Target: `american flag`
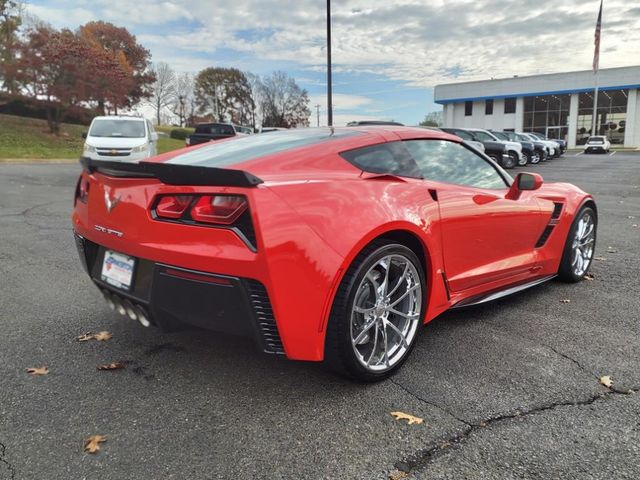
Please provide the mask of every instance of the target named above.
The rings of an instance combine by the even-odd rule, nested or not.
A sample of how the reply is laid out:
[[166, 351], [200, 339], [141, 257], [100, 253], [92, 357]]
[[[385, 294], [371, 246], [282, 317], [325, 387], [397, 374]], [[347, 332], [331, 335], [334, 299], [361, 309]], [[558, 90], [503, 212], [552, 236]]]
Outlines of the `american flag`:
[[600, 8], [597, 20], [594, 38], [594, 46], [595, 44], [593, 63], [593, 68], [594, 74], [598, 72], [599, 66], [599, 54], [600, 48], [601, 30], [602, 16], [603, 0], [601, 0]]

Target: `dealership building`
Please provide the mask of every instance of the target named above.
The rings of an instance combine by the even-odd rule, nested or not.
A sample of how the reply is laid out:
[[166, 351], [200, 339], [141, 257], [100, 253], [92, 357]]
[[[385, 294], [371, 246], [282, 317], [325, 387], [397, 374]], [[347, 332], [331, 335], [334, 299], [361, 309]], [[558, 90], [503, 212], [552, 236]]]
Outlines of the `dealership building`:
[[[551, 138], [566, 139], [570, 148], [584, 144], [591, 133], [593, 116], [595, 77], [593, 71], [583, 71], [527, 76], [515, 76], [511, 78], [444, 84], [435, 87], [435, 102], [443, 105], [443, 121], [445, 127], [478, 128], [531, 132], [539, 132]], [[598, 90], [596, 135], [606, 135], [614, 146], [640, 147], [640, 66], [601, 69], [598, 74]]]

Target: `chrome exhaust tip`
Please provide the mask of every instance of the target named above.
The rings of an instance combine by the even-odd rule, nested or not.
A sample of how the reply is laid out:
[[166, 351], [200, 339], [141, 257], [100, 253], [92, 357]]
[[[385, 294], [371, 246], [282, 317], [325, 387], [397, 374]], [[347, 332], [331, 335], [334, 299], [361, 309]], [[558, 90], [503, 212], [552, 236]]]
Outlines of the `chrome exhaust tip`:
[[127, 299], [125, 299], [123, 303], [124, 309], [125, 307], [126, 314], [130, 319], [135, 321], [138, 320], [138, 316], [135, 308], [131, 301]]
[[102, 293], [105, 300], [108, 306], [111, 310], [115, 310], [116, 309], [116, 305], [114, 301], [113, 296], [110, 292], [106, 290], [102, 290]]
[[136, 309], [137, 319], [140, 324], [145, 327], [150, 327], [151, 323], [146, 313], [143, 308], [138, 306]]

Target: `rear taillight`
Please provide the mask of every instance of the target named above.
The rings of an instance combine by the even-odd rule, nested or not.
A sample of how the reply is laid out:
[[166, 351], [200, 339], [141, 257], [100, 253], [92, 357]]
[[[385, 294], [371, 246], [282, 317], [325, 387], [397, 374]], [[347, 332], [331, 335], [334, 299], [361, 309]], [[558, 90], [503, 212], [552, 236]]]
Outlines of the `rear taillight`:
[[89, 191], [90, 185], [89, 181], [86, 179], [84, 175], [80, 175], [76, 189], [75, 200], [86, 204], [88, 200]]
[[156, 206], [155, 211], [156, 215], [161, 218], [178, 219], [182, 217], [191, 203], [194, 197], [189, 195], [179, 195], [175, 196], [165, 196], [161, 197]]
[[233, 230], [252, 250], [256, 252], [256, 237], [249, 209], [249, 205], [246, 197], [241, 195], [210, 195], [159, 195], [154, 201], [151, 207], [151, 217], [156, 220], [189, 225], [208, 226]]
[[232, 225], [244, 212], [247, 208], [247, 202], [244, 197], [235, 195], [217, 195], [213, 196], [201, 196], [191, 211], [191, 217], [198, 222], [226, 225]]

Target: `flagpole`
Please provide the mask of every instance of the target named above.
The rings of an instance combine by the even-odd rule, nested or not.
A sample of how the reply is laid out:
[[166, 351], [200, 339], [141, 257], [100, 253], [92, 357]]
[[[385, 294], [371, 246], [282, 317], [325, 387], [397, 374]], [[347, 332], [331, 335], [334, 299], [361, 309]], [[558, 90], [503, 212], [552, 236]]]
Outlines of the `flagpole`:
[[598, 113], [597, 109], [598, 105], [598, 98], [599, 86], [598, 82], [599, 70], [599, 58], [600, 48], [601, 32], [602, 20], [603, 0], [601, 0], [599, 11], [596, 24], [596, 28], [594, 38], [594, 57], [593, 61], [594, 81], [595, 85], [594, 90], [592, 124], [591, 136], [598, 135], [597, 129], [597, 119]]
[[598, 78], [598, 72], [596, 72], [594, 76], [595, 80], [594, 97], [593, 107], [592, 130], [591, 136], [595, 136], [599, 134], [596, 130], [597, 126], [597, 115], [598, 95], [599, 91]]

